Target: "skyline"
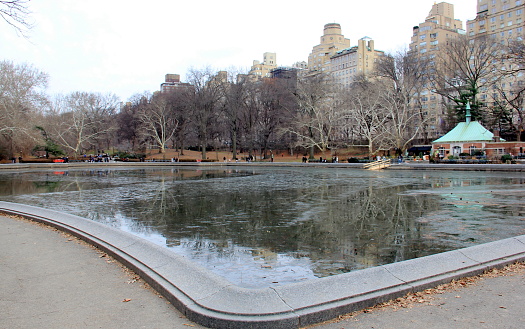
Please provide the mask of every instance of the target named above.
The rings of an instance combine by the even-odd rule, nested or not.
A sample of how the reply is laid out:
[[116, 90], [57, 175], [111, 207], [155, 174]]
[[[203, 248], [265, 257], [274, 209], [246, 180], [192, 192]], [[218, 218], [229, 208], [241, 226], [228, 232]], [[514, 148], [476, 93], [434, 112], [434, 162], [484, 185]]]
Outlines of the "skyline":
[[[0, 26], [0, 43], [4, 45], [0, 59], [31, 64], [50, 75], [49, 95], [63, 94], [75, 91], [114, 93], [124, 102], [137, 93], [158, 91], [166, 73], [180, 74], [182, 82], [186, 80], [186, 72], [192, 67], [199, 69], [208, 66], [216, 70], [240, 69], [248, 70], [254, 60], [262, 61], [263, 52], [276, 52], [278, 66], [290, 66], [297, 61], [306, 61], [313, 47], [319, 43], [325, 23], [340, 23], [343, 33], [353, 47], [360, 38], [367, 36], [375, 40], [376, 48], [390, 53], [408, 47], [413, 26], [423, 23], [435, 0], [378, 0], [371, 10], [366, 3], [351, 4], [347, 1], [335, 0], [324, 6], [305, 5], [298, 1], [279, 2], [272, 0], [248, 6], [241, 0], [227, 0], [220, 3], [208, 0], [181, 4], [158, 0], [148, 1], [148, 6], [116, 0], [109, 1], [71, 2], [67, 0], [50, 0], [45, 2], [30, 1], [29, 8], [32, 12], [30, 19], [34, 26], [29, 32], [29, 40], [19, 36], [14, 29], [5, 23]], [[472, 0], [446, 1], [454, 5], [456, 19], [461, 19], [466, 30], [466, 20], [476, 17], [476, 1]]]

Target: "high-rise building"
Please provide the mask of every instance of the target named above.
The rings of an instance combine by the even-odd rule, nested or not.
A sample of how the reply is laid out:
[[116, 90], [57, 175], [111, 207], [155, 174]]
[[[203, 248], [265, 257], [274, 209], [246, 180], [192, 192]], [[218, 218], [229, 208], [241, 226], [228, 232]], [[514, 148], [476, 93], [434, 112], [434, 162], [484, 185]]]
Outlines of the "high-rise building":
[[182, 87], [186, 87], [191, 86], [187, 83], [182, 83], [180, 80], [180, 75], [178, 74], [166, 74], [165, 77], [165, 82], [161, 83], [160, 90], [161, 93], [168, 93]]
[[339, 51], [350, 47], [350, 40], [343, 36], [340, 24], [336, 23], [329, 23], [324, 26], [324, 32], [320, 39], [320, 44], [313, 47], [313, 49], [308, 58], [308, 69], [311, 71], [318, 71], [322, 72], [330, 69], [330, 58]]
[[[413, 33], [409, 47], [409, 52], [424, 61], [428, 61], [430, 66], [436, 65], [437, 59], [443, 52], [444, 47], [452, 40], [466, 33], [463, 27], [462, 21], [454, 17], [454, 5], [445, 2], [441, 2], [433, 5], [424, 22], [421, 23], [413, 28]], [[425, 143], [440, 136], [445, 132], [445, 128], [444, 124], [447, 111], [447, 107], [446, 100], [436, 93], [429, 83], [422, 86], [420, 92], [414, 97], [418, 98], [413, 103], [420, 107], [420, 111], [422, 115], [421, 120], [422, 129], [419, 138], [422, 143]]]
[[349, 87], [355, 77], [361, 74], [369, 74], [373, 72], [375, 63], [379, 57], [384, 55], [384, 52], [374, 48], [374, 42], [371, 38], [365, 37], [358, 40], [358, 45], [348, 48], [339, 51], [330, 58], [330, 71], [335, 82], [341, 86], [345, 87]]
[[522, 40], [525, 35], [523, 29], [525, 18], [525, 0], [479, 0], [477, 6], [477, 14], [476, 18], [467, 22], [468, 35], [471, 39], [483, 35], [488, 35], [501, 41], [518, 40]]
[[[473, 41], [479, 38], [485, 38], [485, 42], [499, 42], [503, 47], [502, 51], [505, 52], [505, 47], [515, 41], [523, 41], [525, 37], [524, 25], [525, 17], [525, 0], [479, 0], [477, 6], [477, 14], [476, 18], [467, 22], [467, 29], [469, 38]], [[488, 85], [480, 89], [480, 93], [477, 100], [481, 102], [486, 110], [490, 113], [491, 108], [497, 111], [502, 108], [508, 108], [509, 103], [503, 96], [505, 95], [513, 98], [512, 94], [524, 89], [525, 83], [525, 75], [522, 71], [517, 74], [513, 75], [506, 75], [501, 79], [495, 79], [491, 86]], [[505, 70], [512, 69], [511, 64], [502, 60], [495, 71], [498, 74], [504, 73]], [[523, 130], [524, 128], [519, 117], [512, 118], [518, 125], [517, 129]], [[515, 106], [520, 104], [513, 104], [511, 107]], [[519, 115], [515, 111], [514, 115]], [[493, 78], [500, 78], [496, 76]]]
[[271, 71], [277, 67], [276, 53], [266, 52], [263, 55], [263, 62], [256, 60], [253, 61], [253, 64], [248, 74], [250, 76], [253, 78], [260, 79], [264, 78], [271, 77]]

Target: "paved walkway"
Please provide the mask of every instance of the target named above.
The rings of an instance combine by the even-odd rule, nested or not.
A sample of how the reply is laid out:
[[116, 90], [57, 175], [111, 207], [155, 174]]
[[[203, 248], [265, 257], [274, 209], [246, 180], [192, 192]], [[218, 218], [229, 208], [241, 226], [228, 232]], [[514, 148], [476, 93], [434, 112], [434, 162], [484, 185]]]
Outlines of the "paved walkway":
[[373, 309], [367, 313], [361, 313], [336, 322], [308, 327], [312, 329], [370, 328], [409, 329], [415, 328], [436, 329], [452, 328], [473, 329], [491, 328], [508, 329], [513, 328], [518, 329], [525, 328], [525, 270], [522, 266], [516, 273], [510, 273], [488, 278], [483, 278], [470, 285], [440, 294], [422, 295], [416, 297], [408, 303], [404, 302], [399, 305]]
[[[184, 316], [153, 291], [145, 287], [131, 275], [92, 248], [60, 233], [31, 222], [0, 216], [0, 328], [205, 328], [187, 320]], [[370, 328], [523, 328], [525, 321], [525, 268], [506, 275], [482, 279], [473, 284], [455, 291], [418, 297], [406, 307], [388, 307], [358, 314], [340, 321], [311, 326], [315, 329]]]
[[0, 216], [0, 328], [191, 328], [205, 328], [189, 321], [171, 305], [149, 288], [145, 287], [116, 263], [111, 263], [97, 251], [87, 245], [51, 229], [26, 221]]

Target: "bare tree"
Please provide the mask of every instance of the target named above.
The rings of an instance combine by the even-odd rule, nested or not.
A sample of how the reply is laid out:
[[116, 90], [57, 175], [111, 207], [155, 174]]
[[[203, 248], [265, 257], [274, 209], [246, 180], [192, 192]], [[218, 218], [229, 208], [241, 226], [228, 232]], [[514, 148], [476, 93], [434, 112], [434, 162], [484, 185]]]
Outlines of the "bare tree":
[[222, 72], [214, 73], [209, 67], [202, 70], [191, 69], [188, 74], [187, 81], [193, 87], [185, 90], [184, 102], [197, 129], [200, 146], [203, 160], [207, 159], [206, 149], [213, 133], [213, 129], [216, 125], [219, 114], [220, 104], [222, 97], [221, 88], [221, 84], [226, 78], [226, 72]]
[[290, 87], [292, 87], [286, 80], [280, 79], [266, 79], [257, 85], [258, 97], [257, 134], [257, 139], [260, 143], [265, 159], [268, 155], [267, 153], [271, 147], [281, 146], [271, 142], [289, 133], [281, 128], [285, 127], [289, 127], [292, 121], [292, 117], [290, 112], [285, 109], [291, 107], [294, 102], [293, 96]]
[[259, 133], [260, 129], [259, 124], [259, 116], [261, 112], [261, 100], [260, 102], [261, 82], [248, 80], [246, 83], [246, 91], [245, 106], [243, 110], [240, 114], [240, 126], [244, 141], [245, 146], [249, 149], [249, 154], [252, 155], [253, 150], [261, 147], [261, 143], [259, 139]]
[[19, 33], [25, 37], [27, 30], [31, 29], [32, 25], [29, 21], [29, 16], [31, 12], [29, 11], [28, 6], [29, 0], [0, 0], [0, 16], [6, 23], [10, 25]]
[[513, 40], [509, 45], [504, 54], [502, 59], [508, 61], [509, 67], [507, 68], [507, 72], [514, 75], [518, 74], [521, 72], [525, 72], [525, 40]]
[[378, 81], [371, 81], [362, 76], [353, 83], [347, 96], [345, 112], [346, 121], [350, 123], [356, 135], [367, 141], [369, 153], [371, 155], [375, 154], [377, 150], [386, 146], [386, 134], [390, 121], [389, 113], [383, 108], [382, 101], [383, 100], [382, 93], [383, 84]]
[[[501, 79], [497, 79], [486, 91], [486, 96], [491, 102], [486, 104], [489, 111], [488, 120], [490, 127], [500, 130], [501, 136], [521, 141], [523, 132], [525, 127], [525, 62], [521, 57], [521, 64], [517, 48], [512, 48], [520, 45], [514, 43], [504, 55], [500, 72], [504, 75]], [[523, 54], [523, 47], [521, 50]]]
[[225, 117], [225, 122], [229, 135], [233, 157], [233, 159], [237, 159], [238, 144], [242, 128], [241, 120], [244, 112], [246, 112], [248, 95], [248, 87], [249, 81], [245, 75], [240, 75], [234, 70], [230, 70], [228, 73], [227, 79], [220, 81], [221, 92], [223, 101], [223, 113]]
[[151, 96], [149, 99], [145, 99], [141, 102], [141, 106], [139, 112], [139, 117], [144, 135], [154, 140], [159, 149], [159, 153], [164, 153], [168, 142], [173, 138], [178, 127], [178, 121], [176, 115], [176, 109], [181, 106], [180, 101], [177, 105], [176, 93], [175, 92], [168, 94], [159, 94]]
[[479, 37], [471, 39], [465, 35], [458, 38], [449, 40], [446, 45], [442, 46], [437, 59], [435, 69], [429, 76], [437, 93], [456, 104], [457, 121], [465, 119], [465, 107], [468, 101], [471, 105], [471, 112], [474, 119], [483, 120], [482, 103], [478, 96], [481, 90], [485, 90], [498, 79], [502, 76], [496, 72], [500, 57], [501, 44], [494, 40], [483, 37]]
[[47, 96], [45, 93], [48, 81], [48, 75], [28, 64], [15, 64], [9, 61], [0, 61], [0, 135], [6, 148], [12, 157], [15, 150], [20, 152], [20, 147], [27, 144], [27, 139], [33, 139], [40, 135], [33, 129], [36, 124], [35, 122], [48, 103]]
[[134, 94], [130, 99], [120, 110], [116, 117], [117, 124], [116, 139], [117, 145], [124, 147], [125, 150], [132, 151], [137, 149], [142, 144], [142, 140], [140, 134], [140, 129], [139, 106], [137, 106], [137, 101], [140, 101], [140, 96]]
[[516, 140], [521, 141], [523, 132], [525, 127], [525, 42], [522, 40], [513, 40], [507, 47], [503, 49], [501, 59], [501, 67], [497, 72], [504, 74], [501, 79], [496, 79], [488, 91], [492, 93], [492, 101], [491, 112], [492, 126], [497, 127], [501, 134], [507, 137], [514, 134]]
[[105, 94], [81, 92], [74, 92], [66, 96], [58, 97], [55, 101], [53, 113], [51, 113], [56, 119], [55, 124], [47, 129], [48, 133], [52, 134], [54, 140], [60, 145], [71, 152], [76, 156], [86, 149], [96, 148], [98, 145], [98, 140], [106, 134], [116, 129], [108, 117], [114, 115], [118, 106], [119, 102], [118, 98], [112, 94]]
[[382, 85], [379, 92], [381, 97], [381, 106], [388, 114], [390, 126], [385, 127], [387, 135], [391, 142], [391, 146], [402, 152], [406, 150], [411, 142], [416, 138], [426, 123], [427, 117], [421, 117], [417, 97], [421, 87], [426, 81], [426, 75], [428, 68], [426, 62], [421, 60], [411, 53], [405, 52], [382, 56], [376, 64], [376, 75], [379, 79]]
[[297, 120], [291, 126], [288, 131], [298, 136], [302, 142], [309, 150], [309, 158], [314, 158], [314, 154], [315, 148], [322, 152], [326, 151], [330, 144], [331, 139], [335, 126], [340, 118], [333, 82], [328, 75], [321, 73], [299, 79], [294, 94], [297, 106]]

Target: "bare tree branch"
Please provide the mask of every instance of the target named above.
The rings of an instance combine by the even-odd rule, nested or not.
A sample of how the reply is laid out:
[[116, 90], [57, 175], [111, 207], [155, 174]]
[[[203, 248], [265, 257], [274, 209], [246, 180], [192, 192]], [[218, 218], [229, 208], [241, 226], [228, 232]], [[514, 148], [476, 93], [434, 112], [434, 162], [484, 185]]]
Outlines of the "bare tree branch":
[[33, 25], [29, 21], [29, 16], [31, 12], [28, 7], [29, 0], [0, 0], [0, 16], [6, 23], [10, 25], [19, 33], [23, 36], [27, 37], [26, 32], [31, 29]]

